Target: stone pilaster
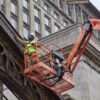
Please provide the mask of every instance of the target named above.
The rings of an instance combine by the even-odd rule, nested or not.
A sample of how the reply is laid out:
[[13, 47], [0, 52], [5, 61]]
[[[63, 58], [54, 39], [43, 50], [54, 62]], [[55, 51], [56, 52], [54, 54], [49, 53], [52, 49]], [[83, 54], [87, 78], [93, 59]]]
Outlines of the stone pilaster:
[[23, 0], [18, 0], [18, 16], [19, 14], [18, 21], [18, 30], [19, 34], [23, 37]]

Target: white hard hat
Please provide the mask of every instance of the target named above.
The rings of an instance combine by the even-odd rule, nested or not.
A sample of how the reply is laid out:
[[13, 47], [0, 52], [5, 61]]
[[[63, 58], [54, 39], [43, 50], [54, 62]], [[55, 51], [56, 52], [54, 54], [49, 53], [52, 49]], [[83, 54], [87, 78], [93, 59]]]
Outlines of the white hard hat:
[[31, 34], [31, 35], [35, 36], [35, 34], [33, 32], [29, 34]]
[[38, 39], [35, 34], [36, 33], [31, 32], [33, 33], [29, 33], [35, 37], [35, 40], [39, 40]]

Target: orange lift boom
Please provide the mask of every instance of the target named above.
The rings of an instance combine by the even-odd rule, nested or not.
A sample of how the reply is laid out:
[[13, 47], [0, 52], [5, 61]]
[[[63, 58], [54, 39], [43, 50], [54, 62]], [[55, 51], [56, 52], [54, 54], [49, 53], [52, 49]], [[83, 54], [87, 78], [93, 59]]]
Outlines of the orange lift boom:
[[[58, 82], [56, 79], [57, 78], [51, 78], [47, 80], [43, 80], [49, 77], [55, 77], [53, 76], [57, 75], [57, 71], [52, 67], [52, 63], [54, 62], [52, 56], [52, 47], [57, 47], [55, 48], [59, 49], [59, 52], [62, 53], [62, 49], [58, 47], [58, 46], [54, 44], [49, 44], [51, 45], [46, 46], [42, 44], [40, 48], [37, 47], [37, 51], [33, 56], [29, 58], [28, 56], [28, 59], [25, 51], [24, 53], [24, 57], [25, 67], [24, 74], [32, 80], [37, 82], [54, 91], [58, 93], [61, 93], [70, 89], [74, 87], [75, 85], [73, 81], [72, 80], [72, 76], [75, 69], [78, 63], [88, 44], [90, 39], [93, 34], [93, 30], [99, 30], [100, 32], [100, 20], [94, 19], [90, 19], [89, 21], [85, 23], [82, 29], [82, 33], [79, 36], [76, 42], [73, 47], [73, 48], [66, 61], [65, 67], [65, 71], [63, 76], [62, 77]], [[34, 61], [36, 61], [36, 64], [33, 65], [29, 67], [27, 67], [27, 61], [32, 59]], [[77, 55], [77, 57], [75, 62], [72, 67], [71, 64], [73, 60], [76, 55]], [[51, 84], [56, 83], [53, 85]]]

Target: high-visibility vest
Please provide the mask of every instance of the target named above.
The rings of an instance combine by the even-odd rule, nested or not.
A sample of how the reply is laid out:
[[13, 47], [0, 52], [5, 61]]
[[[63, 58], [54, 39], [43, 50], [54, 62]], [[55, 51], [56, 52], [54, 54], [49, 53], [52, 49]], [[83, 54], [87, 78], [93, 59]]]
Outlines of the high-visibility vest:
[[26, 42], [26, 52], [29, 53], [35, 53], [36, 51], [36, 44], [35, 46], [36, 41], [34, 40], [30, 42]]

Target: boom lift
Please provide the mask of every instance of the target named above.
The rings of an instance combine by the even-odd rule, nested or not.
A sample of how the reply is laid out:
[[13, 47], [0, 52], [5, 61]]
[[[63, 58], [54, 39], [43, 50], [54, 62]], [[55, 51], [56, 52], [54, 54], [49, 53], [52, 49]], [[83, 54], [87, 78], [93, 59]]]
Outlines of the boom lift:
[[[37, 82], [54, 91], [58, 93], [61, 93], [70, 89], [74, 87], [75, 85], [73, 81], [72, 80], [72, 76], [75, 69], [77, 65], [79, 60], [80, 60], [80, 58], [84, 52], [86, 47], [87, 47], [88, 44], [90, 39], [93, 34], [93, 30], [100, 30], [100, 20], [94, 19], [90, 19], [89, 21], [85, 23], [82, 29], [82, 33], [79, 36], [75, 44], [74, 45], [72, 50], [67, 59], [68, 60], [64, 59], [64, 61], [66, 61], [64, 68], [64, 73], [61, 79], [58, 82], [57, 79], [55, 77], [57, 75], [57, 71], [53, 68], [55, 67], [51, 65], [54, 64], [53, 56], [52, 52], [52, 48], [54, 48], [58, 49], [59, 55], [56, 56], [60, 56], [58, 57], [62, 59], [62, 55], [63, 51], [62, 53], [63, 50], [56, 45], [54, 44], [50, 44], [46, 46], [42, 44], [41, 43], [41, 47], [39, 49], [36, 45], [37, 49], [37, 52], [32, 57], [28, 58], [27, 57], [26, 53], [24, 51], [25, 62], [24, 60], [25, 64], [25, 67], [24, 74], [32, 80]], [[37, 63], [29, 67], [27, 67], [27, 61], [31, 59]], [[76, 60], [75, 62], [72, 67], [71, 65], [72, 61], [73, 61], [74, 57], [76, 57]], [[54, 77], [54, 78], [50, 78], [50, 77]]]

